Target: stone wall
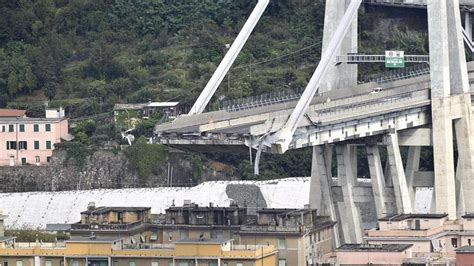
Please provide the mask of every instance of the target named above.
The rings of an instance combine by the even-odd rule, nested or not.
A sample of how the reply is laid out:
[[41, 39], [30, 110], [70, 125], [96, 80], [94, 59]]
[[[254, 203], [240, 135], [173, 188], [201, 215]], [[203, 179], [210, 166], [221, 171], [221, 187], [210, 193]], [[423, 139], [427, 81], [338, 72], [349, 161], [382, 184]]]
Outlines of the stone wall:
[[[218, 180], [238, 180], [235, 169], [217, 162], [203, 162], [201, 177], [192, 176], [195, 169], [184, 153], [169, 153], [167, 161], [159, 165], [147, 179], [145, 184], [140, 185], [138, 173], [131, 166], [126, 156], [121, 152], [115, 152], [104, 150], [98, 150], [91, 155], [83, 166], [78, 166], [70, 162], [66, 162], [66, 151], [55, 151], [52, 162], [50, 166], [32, 166], [0, 167], [0, 192], [52, 191], [79, 190], [106, 188], [127, 188], [169, 186], [171, 181], [171, 186], [191, 186], [196, 185], [200, 182]], [[172, 180], [168, 172], [172, 173]]]

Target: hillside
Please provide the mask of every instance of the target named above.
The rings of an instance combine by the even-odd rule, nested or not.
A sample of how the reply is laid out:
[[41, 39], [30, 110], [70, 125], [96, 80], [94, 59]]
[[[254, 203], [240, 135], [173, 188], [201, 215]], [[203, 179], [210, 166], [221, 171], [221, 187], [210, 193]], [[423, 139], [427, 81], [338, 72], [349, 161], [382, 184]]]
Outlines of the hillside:
[[[161, 0], [15, 0], [0, 2], [0, 106], [27, 108], [32, 116], [41, 115], [41, 106], [47, 100], [52, 105], [66, 106], [68, 114], [74, 118], [109, 112], [115, 103], [179, 100], [186, 110], [192, 105], [226, 51], [226, 45], [232, 42], [255, 4], [256, 0], [183, 1]], [[272, 0], [268, 9], [213, 99], [226, 100], [275, 91], [304, 88], [317, 64], [320, 56], [324, 14], [324, 0]], [[408, 53], [427, 54], [426, 12], [422, 10], [386, 9], [368, 7], [360, 11], [360, 52], [379, 53], [387, 49], [403, 49]], [[283, 156], [264, 156], [262, 163], [264, 178], [308, 175], [311, 150], [302, 150]], [[243, 156], [211, 155], [212, 159], [224, 161], [237, 167], [242, 178], [252, 178], [250, 166]], [[116, 137], [116, 131], [108, 125], [97, 124], [97, 131], [110, 138]], [[360, 75], [380, 71], [380, 66], [360, 66]], [[94, 145], [81, 135], [80, 141], [87, 145]]]

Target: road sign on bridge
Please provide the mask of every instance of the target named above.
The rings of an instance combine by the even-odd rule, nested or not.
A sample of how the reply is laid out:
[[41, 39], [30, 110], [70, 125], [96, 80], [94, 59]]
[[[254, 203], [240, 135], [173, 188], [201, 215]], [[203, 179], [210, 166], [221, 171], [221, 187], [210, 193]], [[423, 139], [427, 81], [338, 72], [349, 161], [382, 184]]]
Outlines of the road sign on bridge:
[[388, 68], [404, 68], [405, 66], [405, 64], [404, 51], [386, 51], [385, 54], [385, 67]]

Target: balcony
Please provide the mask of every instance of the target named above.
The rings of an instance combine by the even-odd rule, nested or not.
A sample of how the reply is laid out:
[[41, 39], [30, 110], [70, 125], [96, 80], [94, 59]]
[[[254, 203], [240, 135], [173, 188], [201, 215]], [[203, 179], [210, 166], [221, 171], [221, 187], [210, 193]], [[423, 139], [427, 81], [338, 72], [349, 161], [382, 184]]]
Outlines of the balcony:
[[71, 225], [71, 227], [70, 231], [127, 231], [141, 228], [146, 226], [146, 224], [141, 221], [136, 222], [128, 224], [86, 224], [76, 223]]

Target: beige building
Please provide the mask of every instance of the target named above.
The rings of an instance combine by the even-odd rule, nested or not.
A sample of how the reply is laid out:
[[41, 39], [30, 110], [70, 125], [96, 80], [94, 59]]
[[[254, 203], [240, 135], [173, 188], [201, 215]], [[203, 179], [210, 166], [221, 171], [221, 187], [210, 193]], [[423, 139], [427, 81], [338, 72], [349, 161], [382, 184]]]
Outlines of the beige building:
[[402, 265], [406, 260], [411, 258], [412, 255], [411, 244], [385, 244], [381, 245], [359, 244], [345, 244], [338, 248], [336, 252], [338, 265]]
[[257, 246], [253, 247], [234, 245], [232, 240], [194, 240], [178, 241], [171, 245], [155, 245], [141, 246], [128, 243], [119, 237], [77, 237], [62, 243], [16, 243], [13, 238], [0, 240], [0, 264], [4, 266], [202, 266], [253, 266], [257, 265], [276, 266], [276, 250], [271, 246]]
[[448, 262], [454, 261], [456, 249], [463, 246], [470, 246], [474, 244], [474, 214], [466, 214], [461, 219], [453, 220], [448, 220], [447, 214], [405, 214], [399, 215], [389, 216], [379, 219], [379, 229], [368, 230], [365, 240], [370, 244], [411, 244], [413, 256], [419, 262], [429, 262], [442, 259]]
[[152, 221], [148, 208], [131, 208], [91, 207], [86, 211], [81, 213], [81, 222], [72, 225], [69, 231], [72, 236], [88, 236], [93, 232], [96, 237], [115, 236], [120, 235], [129, 243], [143, 247], [158, 245], [172, 245], [178, 242], [191, 239], [205, 241], [212, 239], [217, 240], [232, 239], [235, 246], [252, 249], [256, 247], [273, 246], [277, 250], [276, 259], [278, 266], [300, 266], [315, 264], [322, 261], [323, 256], [334, 251], [334, 242], [332, 238], [332, 229], [335, 223], [326, 217], [320, 217], [316, 215], [316, 210], [306, 209], [262, 209], [257, 211], [256, 215], [246, 215], [246, 209], [234, 204], [228, 207], [218, 207], [211, 205], [204, 207], [189, 203], [184, 206], [173, 206], [167, 209], [164, 216]]

